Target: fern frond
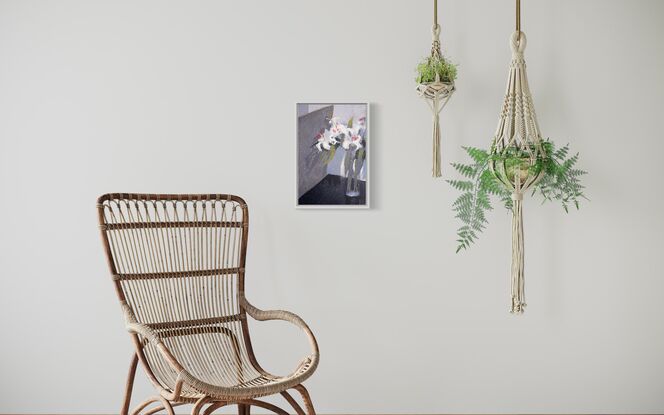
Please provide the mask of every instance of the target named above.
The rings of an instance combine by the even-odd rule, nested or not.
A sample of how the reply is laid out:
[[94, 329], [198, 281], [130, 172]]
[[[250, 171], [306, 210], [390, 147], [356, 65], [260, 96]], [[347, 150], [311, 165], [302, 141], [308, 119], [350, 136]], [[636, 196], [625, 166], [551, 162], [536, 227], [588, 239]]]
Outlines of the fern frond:
[[447, 180], [448, 183], [456, 189], [462, 191], [470, 191], [473, 189], [474, 185], [475, 184], [471, 181], [455, 180]]
[[558, 160], [563, 160], [566, 158], [569, 151], [569, 144], [566, 144], [566, 145], [557, 150], [553, 151], [553, 158], [557, 159]]
[[485, 150], [479, 148], [471, 147], [462, 147], [473, 160], [476, 164], [481, 165], [487, 162], [489, 157], [489, 153]]
[[569, 145], [565, 145], [556, 151], [552, 142], [547, 141], [549, 147], [545, 147], [551, 154], [542, 161], [545, 174], [537, 184], [533, 190], [533, 194], [538, 193], [542, 196], [543, 202], [556, 200], [560, 202], [565, 211], [569, 212], [569, 205], [573, 205], [578, 208], [580, 198], [586, 198], [583, 192], [584, 188], [580, 181], [580, 177], [588, 173], [575, 167], [579, 159], [579, 153], [569, 157]]
[[[519, 161], [523, 158], [522, 150], [517, 148], [509, 148], [499, 153], [491, 152], [475, 147], [462, 147], [472, 160], [472, 164], [451, 163], [455, 169], [465, 180], [448, 180], [448, 184], [463, 193], [451, 204], [455, 215], [462, 223], [457, 232], [457, 252], [463, 249], [468, 249], [477, 239], [488, 223], [485, 212], [493, 209], [490, 196], [497, 196], [505, 207], [510, 210], [514, 207], [511, 192], [493, 173], [488, 166], [490, 162], [496, 160], [504, 162]], [[586, 198], [580, 178], [587, 173], [583, 170], [576, 167], [579, 159], [578, 153], [572, 156], [569, 155], [569, 144], [557, 149], [552, 141], [548, 140], [542, 142], [542, 149], [531, 174], [542, 174], [540, 181], [532, 188], [532, 195], [539, 194], [543, 201], [559, 201], [566, 212], [572, 205], [578, 209], [580, 199]]]
[[470, 178], [474, 177], [475, 173], [475, 168], [472, 166], [459, 163], [451, 163], [451, 164], [459, 173], [468, 178]]
[[475, 242], [479, 235], [485, 228], [488, 223], [486, 212], [493, 209], [490, 199], [492, 195], [503, 196], [507, 191], [497, 180], [489, 168], [490, 154], [485, 150], [472, 147], [463, 147], [474, 163], [469, 165], [458, 163], [452, 164], [456, 171], [469, 180], [448, 180], [448, 183], [456, 189], [463, 192], [454, 202], [452, 206], [455, 216], [462, 222], [462, 226], [457, 229], [457, 252], [468, 247]]

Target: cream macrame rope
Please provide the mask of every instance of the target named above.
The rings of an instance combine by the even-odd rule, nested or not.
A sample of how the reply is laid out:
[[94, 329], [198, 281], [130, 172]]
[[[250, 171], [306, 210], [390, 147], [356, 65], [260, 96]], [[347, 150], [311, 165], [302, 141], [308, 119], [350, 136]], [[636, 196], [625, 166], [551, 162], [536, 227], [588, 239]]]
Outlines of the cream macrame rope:
[[432, 136], [433, 146], [432, 177], [442, 177], [441, 164], [441, 146], [440, 113], [449, 101], [454, 90], [454, 86], [440, 82], [437, 74], [437, 82], [432, 83], [427, 85], [423, 84], [418, 85], [418, 91], [420, 95], [425, 98], [433, 115], [433, 138]]
[[512, 248], [511, 291], [511, 307], [510, 311], [514, 313], [522, 313], [526, 305], [524, 288], [525, 284], [524, 275], [524, 245], [523, 224], [522, 209], [523, 193], [519, 190], [515, 190], [512, 196], [513, 206], [512, 210], [513, 214], [512, 221]]
[[[418, 84], [416, 90], [420, 96], [424, 98], [427, 102], [433, 115], [433, 146], [432, 177], [441, 177], [441, 146], [440, 113], [446, 105], [455, 90], [455, 86], [453, 81], [446, 83], [440, 81], [440, 76], [437, 72], [434, 82]], [[442, 59], [442, 55], [440, 43], [440, 38], [441, 28], [437, 21], [437, 1], [434, 0], [434, 23], [432, 27], [432, 37], [431, 58]]]
[[[436, 22], [432, 28], [432, 41], [431, 56], [435, 58], [442, 58], [442, 55], [440, 43], [440, 35], [441, 29], [440, 25]], [[436, 80], [439, 81], [439, 78]]]
[[[524, 53], [527, 42], [525, 34], [519, 30], [511, 34], [510, 43], [512, 55], [506, 92], [497, 129], [494, 138], [494, 152], [500, 154], [507, 148], [512, 147], [524, 151], [528, 156], [529, 165], [533, 165], [542, 153], [541, 144], [542, 140], [528, 83]], [[512, 193], [512, 254], [511, 277], [511, 313], [523, 313], [526, 305], [525, 296], [524, 263], [523, 198], [523, 193], [539, 181], [544, 172], [534, 175], [529, 172], [526, 177], [522, 177], [519, 171], [513, 172], [514, 180], [508, 180], [507, 170], [503, 162], [497, 161], [491, 161], [490, 167], [501, 181]]]

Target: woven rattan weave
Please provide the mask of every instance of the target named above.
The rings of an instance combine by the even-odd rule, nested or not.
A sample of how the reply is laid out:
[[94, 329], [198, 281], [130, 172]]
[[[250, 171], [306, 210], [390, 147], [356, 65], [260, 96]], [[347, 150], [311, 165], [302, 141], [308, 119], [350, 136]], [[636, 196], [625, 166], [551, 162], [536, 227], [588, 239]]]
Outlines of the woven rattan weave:
[[[280, 393], [299, 415], [304, 415], [305, 411], [289, 393], [288, 389], [295, 389], [301, 394], [307, 414], [314, 415], [314, 409], [307, 391], [301, 383], [311, 375], [317, 367], [319, 356], [316, 340], [306, 323], [296, 315], [285, 311], [262, 311], [251, 305], [245, 298], [244, 285], [248, 229], [248, 206], [240, 197], [229, 195], [191, 195], [107, 194], [98, 198], [98, 212], [103, 242], [114, 283], [135, 348], [127, 383], [125, 398], [121, 414], [152, 414], [162, 410], [172, 415], [174, 405], [193, 404], [192, 415], [208, 415], [226, 405], [237, 404], [241, 415], [248, 414], [251, 406], [258, 406], [279, 414], [288, 413], [274, 404], [256, 398]], [[284, 376], [271, 375], [259, 365], [253, 352], [248, 329], [247, 316], [260, 320], [285, 320], [301, 328], [309, 338], [311, 353], [302, 360], [291, 374]], [[159, 394], [129, 410], [135, 372], [139, 360]]]

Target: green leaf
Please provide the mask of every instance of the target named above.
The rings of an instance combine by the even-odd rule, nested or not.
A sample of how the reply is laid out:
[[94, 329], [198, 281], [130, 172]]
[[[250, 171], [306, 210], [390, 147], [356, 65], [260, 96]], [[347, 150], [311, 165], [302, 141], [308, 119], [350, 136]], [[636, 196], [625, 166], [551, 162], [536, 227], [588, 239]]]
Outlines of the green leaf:
[[485, 163], [488, 159], [489, 157], [488, 152], [482, 149], [471, 147], [462, 147], [468, 154], [477, 164], [481, 164]]
[[497, 196], [507, 210], [511, 210], [513, 206], [510, 189], [505, 186], [502, 180], [496, 177], [489, 167], [490, 161], [519, 168], [524, 165], [524, 157], [534, 153], [537, 157], [533, 164], [528, 163], [529, 174], [541, 176], [540, 180], [532, 189], [532, 194], [539, 194], [544, 202], [554, 200], [559, 201], [567, 213], [572, 203], [578, 210], [580, 198], [587, 199], [584, 193], [584, 188], [579, 178], [587, 173], [583, 170], [575, 167], [579, 159], [579, 154], [569, 157], [569, 145], [556, 149], [554, 143], [548, 139], [528, 148], [509, 147], [497, 153], [493, 143], [490, 151], [473, 147], [463, 147], [473, 162], [469, 164], [451, 163], [455, 169], [465, 180], [447, 180], [450, 185], [461, 192], [452, 205], [452, 209], [462, 226], [457, 229], [457, 252], [467, 249], [475, 242], [488, 223], [486, 212], [492, 209], [491, 196]]
[[469, 180], [447, 180], [450, 185], [463, 193], [454, 201], [452, 206], [455, 216], [462, 222], [462, 226], [457, 230], [457, 252], [470, 246], [478, 238], [478, 234], [484, 230], [487, 221], [485, 212], [492, 209], [489, 196], [500, 191], [488, 167], [489, 156], [488, 151], [472, 147], [463, 147], [473, 161], [473, 164], [452, 163], [456, 171]]
[[544, 175], [535, 187], [545, 202], [555, 200], [560, 201], [564, 210], [568, 212], [568, 204], [572, 203], [579, 209], [579, 198], [587, 199], [583, 193], [584, 186], [580, 182], [580, 177], [587, 174], [585, 171], [574, 167], [577, 163], [579, 159], [579, 154], [569, 157], [569, 144], [555, 151], [555, 145], [548, 139], [544, 148], [550, 156], [542, 159], [542, 163]]
[[471, 178], [475, 175], [475, 170], [473, 166], [463, 164], [459, 163], [451, 163], [452, 166], [461, 174], [466, 177]]
[[326, 165], [330, 163], [334, 158], [336, 151], [337, 147], [335, 146], [334, 146], [328, 151], [327, 152], [327, 157], [324, 161], [325, 166]]
[[438, 75], [441, 82], [452, 82], [457, 76], [457, 66], [449, 61], [445, 58], [434, 58], [429, 56], [423, 59], [416, 67], [417, 73], [416, 79], [417, 83], [423, 83], [434, 82], [436, 79], [436, 75]]
[[469, 191], [473, 190], [475, 184], [471, 181], [455, 180], [448, 180], [446, 181], [456, 189], [462, 191]]

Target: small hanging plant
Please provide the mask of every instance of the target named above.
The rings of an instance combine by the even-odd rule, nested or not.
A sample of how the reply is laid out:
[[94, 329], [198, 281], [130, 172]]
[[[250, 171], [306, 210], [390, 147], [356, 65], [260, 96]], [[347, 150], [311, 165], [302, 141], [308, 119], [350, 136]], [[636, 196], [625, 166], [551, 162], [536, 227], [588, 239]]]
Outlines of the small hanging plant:
[[432, 177], [441, 177], [441, 148], [440, 113], [448, 102], [455, 90], [454, 81], [457, 75], [457, 68], [441, 52], [440, 34], [441, 28], [438, 22], [438, 9], [437, 0], [434, 0], [434, 15], [432, 31], [432, 43], [430, 56], [423, 59], [417, 67], [416, 88], [417, 93], [427, 101], [433, 115], [433, 131], [432, 138], [433, 144]]
[[586, 198], [580, 179], [586, 172], [576, 167], [579, 154], [569, 156], [569, 144], [557, 149], [551, 140], [540, 141], [540, 147], [532, 145], [525, 149], [520, 149], [512, 145], [499, 152], [494, 144], [487, 150], [471, 147], [463, 147], [472, 160], [471, 164], [451, 163], [455, 170], [465, 177], [461, 180], [448, 180], [449, 184], [462, 193], [453, 204], [453, 210], [463, 225], [457, 229], [457, 252], [470, 247], [487, 225], [486, 212], [493, 209], [491, 197], [497, 197], [507, 210], [512, 210], [513, 204], [511, 185], [517, 183], [520, 188], [530, 187], [532, 195], [539, 194], [544, 201], [558, 201], [567, 213], [571, 205], [578, 209], [580, 199]]
[[446, 57], [440, 55], [425, 57], [421, 63], [417, 65], [417, 71], [416, 84], [426, 84], [436, 82], [448, 83], [449, 84], [454, 82], [457, 76], [457, 66], [449, 61]]

